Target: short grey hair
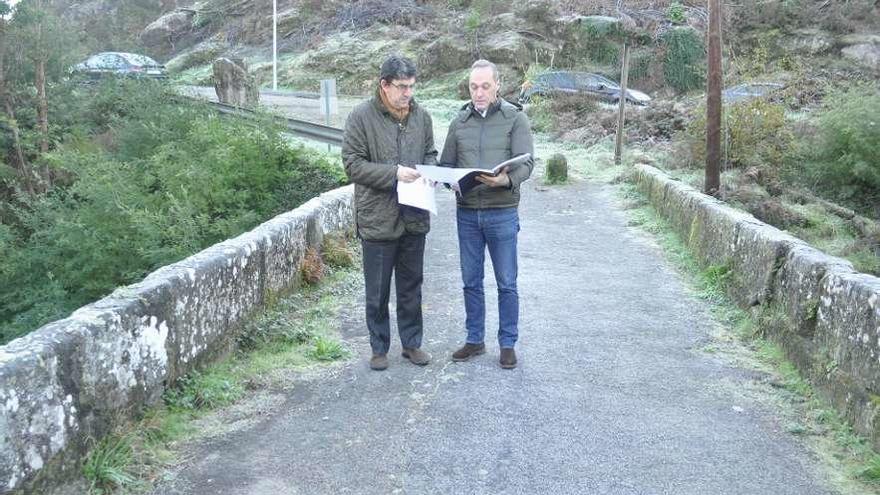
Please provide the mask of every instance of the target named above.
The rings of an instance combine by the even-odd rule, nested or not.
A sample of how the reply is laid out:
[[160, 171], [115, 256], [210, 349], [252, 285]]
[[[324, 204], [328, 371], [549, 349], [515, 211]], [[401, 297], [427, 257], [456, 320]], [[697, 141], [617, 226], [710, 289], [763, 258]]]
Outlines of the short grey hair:
[[471, 67], [471, 71], [476, 69], [487, 68], [491, 68], [495, 82], [500, 83], [500, 74], [496, 65], [496, 64], [484, 59], [481, 59], [474, 62]]
[[380, 79], [390, 83], [394, 80], [402, 80], [415, 78], [417, 74], [417, 70], [414, 62], [408, 58], [394, 54], [387, 57], [382, 64], [380, 70]]

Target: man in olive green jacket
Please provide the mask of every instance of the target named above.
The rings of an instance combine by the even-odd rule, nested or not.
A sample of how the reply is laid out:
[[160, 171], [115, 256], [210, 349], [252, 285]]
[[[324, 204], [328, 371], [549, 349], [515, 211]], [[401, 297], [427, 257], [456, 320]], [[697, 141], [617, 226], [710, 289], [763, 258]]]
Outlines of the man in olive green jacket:
[[529, 159], [494, 176], [484, 175], [477, 178], [482, 184], [457, 197], [457, 223], [466, 315], [467, 335], [465, 345], [452, 354], [453, 361], [463, 361], [485, 352], [485, 301], [483, 285], [485, 253], [488, 247], [498, 288], [500, 366], [506, 369], [516, 368], [517, 360], [514, 347], [518, 337], [519, 304], [517, 286], [517, 235], [520, 227], [517, 208], [519, 203], [521, 185], [531, 174], [533, 167], [533, 142], [528, 118], [520, 107], [497, 97], [501, 82], [496, 65], [484, 60], [473, 63], [469, 81], [471, 100], [451, 122], [440, 161], [440, 165], [462, 168], [489, 168], [516, 156], [529, 154]]
[[346, 173], [355, 186], [354, 209], [356, 232], [362, 243], [367, 325], [373, 354], [370, 363], [371, 369], [382, 370], [388, 367], [387, 353], [390, 346], [389, 300], [391, 277], [394, 272], [397, 297], [397, 321], [403, 356], [418, 365], [427, 365], [431, 357], [421, 349], [423, 328], [421, 298], [425, 237], [429, 229], [429, 215], [427, 211], [399, 204], [396, 192], [398, 181], [411, 182], [419, 178], [415, 164], [436, 164], [437, 151], [434, 146], [431, 116], [414, 101], [413, 94], [417, 70], [411, 60], [392, 55], [382, 63], [376, 96], [353, 109], [346, 122], [342, 154]]

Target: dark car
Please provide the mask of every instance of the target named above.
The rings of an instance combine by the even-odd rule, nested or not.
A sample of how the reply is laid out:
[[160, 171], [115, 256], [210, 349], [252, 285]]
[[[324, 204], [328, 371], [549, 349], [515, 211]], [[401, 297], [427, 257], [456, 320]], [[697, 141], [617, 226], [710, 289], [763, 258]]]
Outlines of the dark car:
[[[621, 91], [619, 84], [599, 74], [567, 71], [542, 72], [531, 80], [524, 83], [520, 91], [519, 103], [527, 103], [533, 95], [551, 96], [555, 94], [581, 94], [604, 102], [613, 103], [619, 102]], [[626, 93], [627, 101], [637, 105], [645, 105], [652, 100], [647, 94], [628, 88]]]
[[86, 60], [72, 67], [70, 72], [74, 75], [82, 76], [90, 80], [96, 80], [107, 76], [126, 77], [142, 79], [167, 79], [167, 73], [164, 65], [160, 64], [151, 58], [144, 55], [121, 52], [103, 52], [91, 56]]
[[752, 83], [746, 83], [733, 86], [722, 91], [722, 101], [725, 103], [734, 103], [755, 98], [770, 96], [775, 92], [784, 88], [784, 84], [771, 82], [754, 82]]

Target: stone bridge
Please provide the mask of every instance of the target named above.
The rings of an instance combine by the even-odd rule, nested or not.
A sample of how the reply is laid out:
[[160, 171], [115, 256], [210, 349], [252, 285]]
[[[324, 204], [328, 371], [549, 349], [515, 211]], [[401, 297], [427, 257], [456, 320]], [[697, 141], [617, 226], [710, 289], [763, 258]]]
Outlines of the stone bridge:
[[[489, 334], [487, 355], [466, 363], [450, 363], [449, 354], [464, 338], [453, 201], [444, 196], [427, 246], [425, 290], [426, 348], [435, 358], [427, 368], [415, 368], [397, 356], [386, 373], [370, 372], [364, 361], [369, 352], [359, 308], [341, 322], [344, 338], [357, 354], [339, 373], [291, 392], [284, 409], [251, 428], [208, 443], [172, 482], [158, 486], [155, 493], [695, 493], [832, 494], [807, 450], [766, 406], [739, 392], [755, 376], [702, 350], [713, 331], [708, 306], [691, 294], [649, 237], [631, 228], [609, 188], [584, 181], [566, 186], [528, 188], [521, 210], [520, 259], [521, 327], [520, 366], [511, 372], [497, 368], [497, 345]], [[77, 476], [89, 437], [100, 438], [117, 423], [158, 401], [168, 384], [229, 347], [228, 331], [266, 300], [294, 285], [305, 248], [318, 245], [325, 232], [351, 228], [350, 186], [326, 194], [243, 235], [153, 273], [144, 279], [0, 349], [0, 492], [48, 493], [62, 480]], [[634, 171], [637, 185], [704, 263], [732, 269], [731, 297], [745, 308], [779, 315], [780, 328], [768, 329], [800, 369], [855, 427], [877, 446], [878, 338], [880, 331], [880, 281], [777, 230], [674, 181], [648, 166]], [[490, 267], [487, 271], [488, 328], [497, 321]]]

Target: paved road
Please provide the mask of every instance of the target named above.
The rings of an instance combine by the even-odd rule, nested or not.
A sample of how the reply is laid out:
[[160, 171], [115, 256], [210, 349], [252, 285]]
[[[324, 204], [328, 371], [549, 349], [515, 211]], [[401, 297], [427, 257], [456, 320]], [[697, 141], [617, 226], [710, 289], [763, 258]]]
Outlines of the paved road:
[[[426, 348], [436, 358], [427, 368], [418, 368], [399, 358], [399, 342], [393, 343], [391, 365], [385, 373], [368, 370], [369, 350], [359, 307], [342, 319], [342, 336], [359, 356], [334, 374], [309, 381], [289, 392], [282, 407], [250, 428], [194, 446], [191, 462], [155, 493], [170, 494], [534, 494], [826, 494], [811, 457], [767, 410], [734, 391], [754, 378], [747, 371], [736, 369], [701, 351], [710, 330], [704, 305], [689, 296], [656, 247], [628, 227], [606, 188], [589, 182], [537, 191], [534, 178], [523, 197], [520, 245], [520, 284], [522, 313], [519, 368], [508, 372], [497, 367], [498, 343], [488, 340], [488, 353], [469, 363], [451, 363], [448, 354], [463, 341], [463, 314], [451, 198], [445, 196], [428, 242], [425, 288]], [[494, 307], [494, 285], [488, 284], [487, 299]], [[496, 325], [498, 313], [489, 311], [489, 327]]]

